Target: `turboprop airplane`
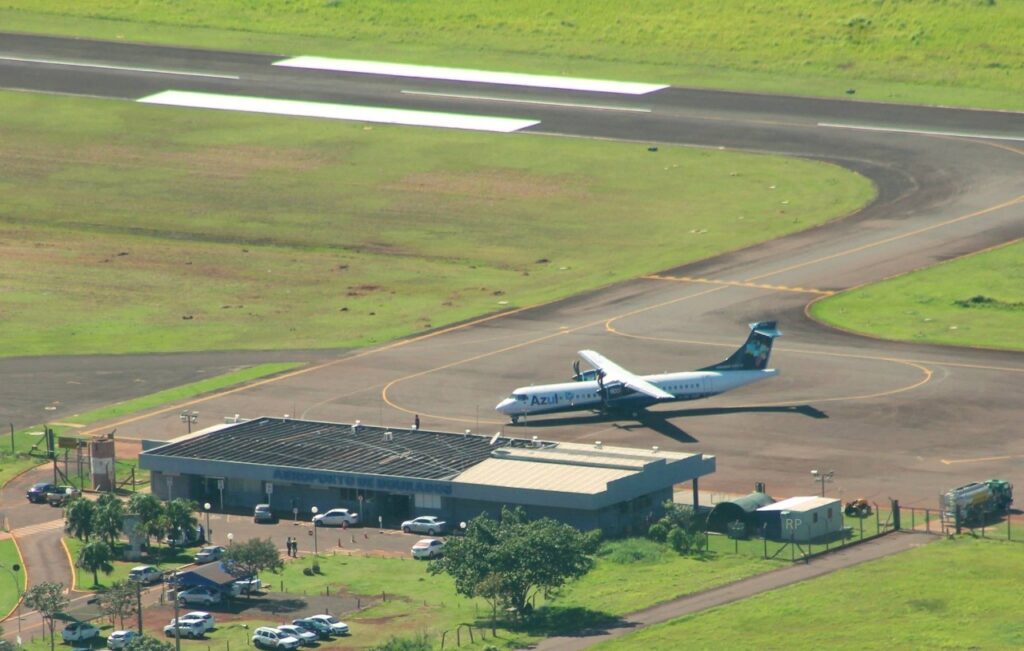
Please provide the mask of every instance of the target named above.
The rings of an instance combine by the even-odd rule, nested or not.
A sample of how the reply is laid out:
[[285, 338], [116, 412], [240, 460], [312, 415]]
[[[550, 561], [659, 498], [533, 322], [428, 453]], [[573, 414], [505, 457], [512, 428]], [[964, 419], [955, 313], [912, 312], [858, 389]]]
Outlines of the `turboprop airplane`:
[[513, 424], [528, 416], [586, 410], [602, 412], [625, 411], [635, 415], [648, 406], [658, 403], [693, 400], [709, 397], [777, 375], [779, 371], [767, 368], [773, 340], [782, 334], [776, 327], [775, 320], [750, 324], [751, 331], [744, 345], [722, 362], [694, 371], [639, 376], [631, 373], [593, 350], [581, 350], [577, 354], [594, 369], [581, 371], [579, 360], [573, 363], [573, 382], [518, 388], [495, 407], [496, 411], [508, 416]]

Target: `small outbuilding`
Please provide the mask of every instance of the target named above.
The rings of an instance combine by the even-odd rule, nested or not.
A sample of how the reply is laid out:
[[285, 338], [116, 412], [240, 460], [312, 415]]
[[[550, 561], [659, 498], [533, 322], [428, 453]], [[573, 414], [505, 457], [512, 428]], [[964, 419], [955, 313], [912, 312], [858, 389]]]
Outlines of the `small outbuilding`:
[[232, 585], [238, 578], [228, 572], [223, 562], [214, 562], [196, 566], [190, 569], [178, 572], [175, 577], [175, 582], [180, 588], [195, 587], [204, 587], [229, 594]]
[[789, 498], [757, 509], [757, 518], [765, 537], [769, 539], [804, 543], [822, 541], [840, 536], [843, 529], [843, 516], [840, 500], [831, 498], [812, 496], [799, 496]]
[[756, 530], [758, 526], [757, 510], [762, 507], [774, 503], [775, 499], [763, 492], [755, 492], [729, 501], [717, 503], [708, 515], [707, 530], [722, 533], [728, 533], [728, 526], [732, 523], [738, 521], [745, 525], [748, 533]]

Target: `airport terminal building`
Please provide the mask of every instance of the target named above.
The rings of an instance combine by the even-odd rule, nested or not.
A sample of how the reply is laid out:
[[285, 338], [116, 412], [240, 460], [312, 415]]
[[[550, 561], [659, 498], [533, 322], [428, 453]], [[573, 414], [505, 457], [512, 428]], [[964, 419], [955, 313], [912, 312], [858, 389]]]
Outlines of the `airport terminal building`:
[[716, 459], [709, 455], [588, 444], [564, 443], [504, 436], [388, 428], [361, 425], [263, 417], [242, 422], [220, 425], [170, 441], [145, 441], [139, 466], [151, 471], [152, 493], [163, 499], [183, 497], [212, 504], [213, 509], [251, 513], [255, 504], [269, 502], [278, 517], [308, 519], [314, 506], [321, 512], [343, 506], [359, 512], [362, 522], [395, 526], [402, 520], [421, 515], [440, 515], [455, 524], [486, 512], [496, 517], [503, 505], [522, 506], [530, 517], [551, 517], [585, 530], [599, 528], [609, 535], [625, 533], [659, 515], [662, 503], [672, 498], [674, 484], [690, 483], [696, 496], [699, 478], [714, 472]]

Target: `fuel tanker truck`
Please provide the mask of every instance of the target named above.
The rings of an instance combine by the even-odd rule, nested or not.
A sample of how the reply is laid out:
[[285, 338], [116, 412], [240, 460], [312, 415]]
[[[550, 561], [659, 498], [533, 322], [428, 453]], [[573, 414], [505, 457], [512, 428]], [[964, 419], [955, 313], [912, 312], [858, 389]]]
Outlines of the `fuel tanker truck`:
[[985, 521], [990, 515], [1006, 513], [1013, 501], [1012, 492], [1014, 487], [1008, 481], [997, 479], [990, 479], [983, 482], [973, 482], [946, 492], [939, 499], [944, 518], [955, 522], [959, 517], [959, 523], [979, 523]]

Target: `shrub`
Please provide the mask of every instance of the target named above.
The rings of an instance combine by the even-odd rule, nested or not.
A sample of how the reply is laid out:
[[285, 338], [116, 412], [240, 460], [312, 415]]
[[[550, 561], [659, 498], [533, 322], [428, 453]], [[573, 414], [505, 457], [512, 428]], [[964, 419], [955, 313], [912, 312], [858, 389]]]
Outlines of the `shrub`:
[[667, 525], [660, 522], [652, 525], [648, 531], [648, 537], [657, 542], [664, 542], [666, 541], [669, 530]]
[[373, 651], [432, 651], [433, 647], [428, 636], [423, 632], [409, 637], [392, 637], [382, 644], [372, 647]]
[[611, 562], [619, 564], [628, 564], [640, 562], [653, 562], [661, 559], [664, 551], [663, 547], [657, 542], [640, 538], [629, 538], [610, 542], [603, 545], [597, 555]]

